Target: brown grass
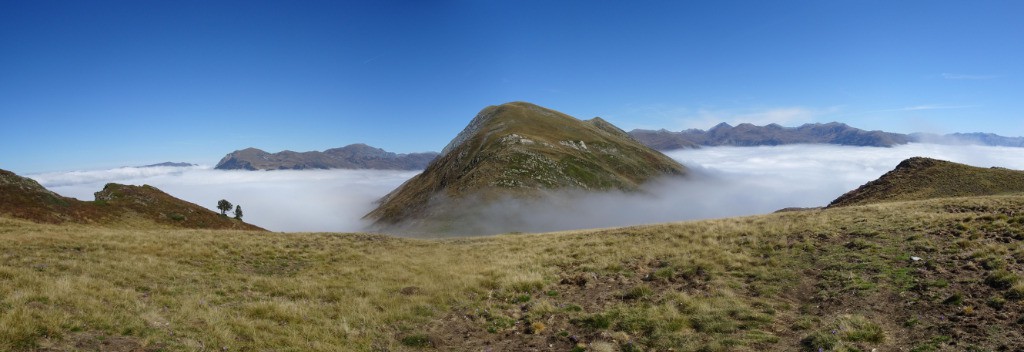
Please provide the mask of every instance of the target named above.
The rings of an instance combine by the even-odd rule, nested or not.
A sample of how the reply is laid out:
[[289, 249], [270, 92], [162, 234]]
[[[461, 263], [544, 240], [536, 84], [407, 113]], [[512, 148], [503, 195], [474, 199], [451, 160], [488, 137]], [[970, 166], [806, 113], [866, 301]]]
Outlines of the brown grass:
[[[155, 229], [115, 229], [81, 225], [46, 225], [0, 218], [0, 350], [260, 350], [308, 351], [455, 350], [573, 350], [727, 350], [862, 349], [1024, 349], [1020, 280], [1005, 286], [985, 283], [988, 275], [1023, 275], [1024, 196], [995, 196], [816, 210], [750, 217], [609, 229], [448, 240], [415, 240], [363, 234], [286, 234], [259, 232]], [[962, 298], [953, 304], [945, 303], [954, 294]]]

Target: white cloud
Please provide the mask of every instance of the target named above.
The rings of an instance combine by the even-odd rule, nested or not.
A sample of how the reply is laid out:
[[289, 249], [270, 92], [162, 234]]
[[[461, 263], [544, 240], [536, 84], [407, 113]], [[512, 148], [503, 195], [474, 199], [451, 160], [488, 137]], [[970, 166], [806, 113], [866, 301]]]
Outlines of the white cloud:
[[57, 187], [71, 185], [90, 183], [105, 183], [153, 177], [180, 175], [190, 171], [208, 169], [208, 167], [202, 166], [195, 166], [193, 167], [124, 167], [115, 169], [83, 171], [58, 172], [46, 173], [31, 175], [31, 177], [47, 187]]
[[[995, 166], [1024, 170], [1024, 155], [1020, 148], [911, 144], [889, 148], [818, 145], [793, 145], [774, 147], [718, 147], [666, 152], [694, 171], [694, 178], [676, 181], [665, 180], [650, 185], [647, 193], [629, 194], [618, 192], [591, 193], [555, 192], [539, 201], [507, 201], [475, 210], [485, 216], [474, 224], [466, 224], [468, 230], [485, 232], [534, 231], [602, 227], [768, 213], [782, 208], [823, 206], [840, 195], [878, 177], [911, 156], [925, 156], [984, 167]], [[29, 175], [48, 188], [63, 195], [88, 200], [108, 182], [153, 185], [177, 197], [212, 209], [220, 198], [242, 205], [247, 221], [275, 231], [320, 231], [345, 232], [362, 230], [368, 224], [360, 219], [375, 206], [375, 201], [418, 172], [369, 170], [240, 171], [213, 170], [206, 168], [178, 168], [126, 169]]]

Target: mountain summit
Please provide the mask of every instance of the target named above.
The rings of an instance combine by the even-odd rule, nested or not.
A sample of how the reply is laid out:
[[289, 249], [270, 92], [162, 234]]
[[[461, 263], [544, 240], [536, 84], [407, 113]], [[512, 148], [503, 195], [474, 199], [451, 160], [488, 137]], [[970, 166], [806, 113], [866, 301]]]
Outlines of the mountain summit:
[[412, 220], [440, 221], [442, 226], [460, 213], [474, 206], [500, 199], [537, 196], [544, 190], [565, 189], [591, 191], [621, 190], [638, 191], [643, 183], [664, 176], [683, 176], [688, 171], [674, 160], [637, 142], [625, 132], [600, 118], [583, 121], [562, 113], [525, 102], [514, 102], [483, 109], [443, 150], [424, 172], [414, 177], [380, 200], [380, 206], [365, 216], [379, 226], [393, 225]]

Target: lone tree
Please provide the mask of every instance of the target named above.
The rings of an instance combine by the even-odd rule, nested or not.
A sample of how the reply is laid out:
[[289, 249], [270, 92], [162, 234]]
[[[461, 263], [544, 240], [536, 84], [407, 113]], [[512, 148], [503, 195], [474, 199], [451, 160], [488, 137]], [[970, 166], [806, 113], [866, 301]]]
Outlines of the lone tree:
[[233, 206], [229, 201], [223, 199], [219, 201], [218, 200], [217, 209], [221, 210], [221, 215], [222, 215], [226, 216], [226, 212], [231, 210]]
[[240, 206], [241, 205], [236, 205], [234, 212], [234, 219], [241, 220], [242, 220], [243, 214], [242, 210]]

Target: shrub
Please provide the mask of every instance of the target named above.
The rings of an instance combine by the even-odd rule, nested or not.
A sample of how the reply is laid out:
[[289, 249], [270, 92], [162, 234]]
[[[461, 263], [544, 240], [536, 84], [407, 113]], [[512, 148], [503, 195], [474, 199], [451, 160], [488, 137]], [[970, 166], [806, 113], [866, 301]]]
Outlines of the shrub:
[[602, 329], [608, 329], [611, 325], [611, 319], [609, 316], [602, 314], [595, 314], [582, 318], [573, 320], [575, 321], [572, 322], [578, 326], [597, 330]]
[[622, 293], [620, 297], [624, 300], [636, 300], [644, 298], [649, 296], [653, 294], [653, 290], [649, 286], [645, 285], [638, 285]]
[[875, 248], [876, 246], [872, 243], [863, 239], [857, 238], [850, 241], [845, 244], [846, 248], [854, 250], [862, 250], [866, 249]]
[[1006, 299], [1019, 300], [1024, 300], [1024, 282], [1017, 282], [1005, 293]]
[[656, 279], [668, 281], [672, 280], [675, 275], [675, 270], [670, 267], [664, 267], [666, 268], [661, 268], [655, 271], [653, 275]]
[[805, 350], [812, 351], [842, 349], [843, 346], [850, 347], [846, 343], [855, 342], [882, 343], [885, 338], [883, 329], [877, 324], [860, 315], [843, 315], [827, 328], [823, 330], [819, 330], [812, 333], [801, 340], [801, 344]]
[[987, 305], [997, 310], [1001, 310], [1004, 306], [1007, 300], [1002, 297], [994, 296], [995, 297], [991, 297], [987, 302]]
[[801, 344], [805, 350], [816, 352], [822, 350], [832, 350], [839, 342], [838, 338], [833, 334], [826, 332], [819, 331], [809, 335], [801, 340]]
[[1006, 270], [997, 270], [990, 273], [985, 279], [985, 283], [990, 286], [997, 289], [1004, 290], [1013, 287], [1016, 283], [1020, 281], [1018, 276], [1015, 274]]
[[529, 324], [527, 328], [528, 328], [527, 333], [532, 334], [539, 334], [543, 332], [546, 328], [545, 324], [541, 322], [534, 322], [530, 324]]
[[862, 316], [856, 315], [850, 315], [841, 317], [838, 326], [843, 333], [844, 340], [856, 342], [866, 342], [879, 343], [884, 340], [884, 332], [879, 325]]
[[501, 286], [520, 293], [529, 293], [543, 288], [545, 283], [543, 276], [539, 273], [533, 272], [526, 272], [522, 273], [518, 273], [502, 278]]
[[401, 338], [401, 343], [406, 346], [413, 347], [422, 348], [434, 346], [429, 336], [422, 334], [413, 334]]
[[987, 270], [1002, 269], [1006, 268], [1006, 262], [1000, 258], [993, 256], [986, 256], [980, 260], [982, 267]]

